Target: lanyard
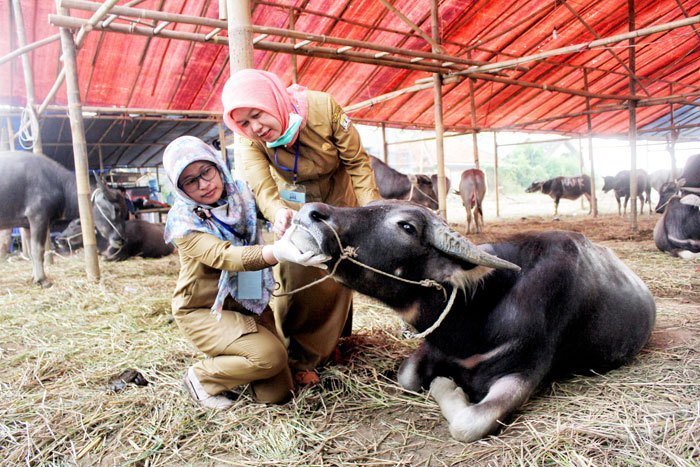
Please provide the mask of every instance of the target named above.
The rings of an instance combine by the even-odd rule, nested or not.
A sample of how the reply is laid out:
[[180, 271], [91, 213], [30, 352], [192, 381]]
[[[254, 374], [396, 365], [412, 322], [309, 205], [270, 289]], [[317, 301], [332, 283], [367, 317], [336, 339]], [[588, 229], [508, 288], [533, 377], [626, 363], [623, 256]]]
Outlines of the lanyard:
[[239, 233], [231, 226], [227, 224], [219, 219], [212, 213], [211, 218], [214, 222], [232, 234], [244, 243], [244, 245], [249, 245], [245, 235]]
[[278, 158], [277, 151], [276, 147], [274, 153], [275, 165], [281, 169], [285, 171], [293, 173], [293, 183], [296, 184], [298, 173], [299, 146], [300, 145], [298, 137], [295, 143], [295, 153], [294, 166], [292, 170], [279, 163]]

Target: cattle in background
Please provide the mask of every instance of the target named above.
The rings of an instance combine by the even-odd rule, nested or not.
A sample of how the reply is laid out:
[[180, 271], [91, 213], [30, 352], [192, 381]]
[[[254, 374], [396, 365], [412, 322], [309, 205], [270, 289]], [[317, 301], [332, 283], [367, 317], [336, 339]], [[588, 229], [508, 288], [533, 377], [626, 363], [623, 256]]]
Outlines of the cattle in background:
[[673, 176], [670, 169], [661, 169], [653, 172], [648, 176], [648, 180], [649, 184], [657, 193], [661, 194], [661, 188], [665, 183], [673, 181], [680, 176], [680, 171], [676, 170], [675, 176]]
[[[433, 189], [433, 199], [439, 200], [438, 175], [433, 173], [430, 177]], [[446, 176], [445, 179], [445, 193], [448, 194], [451, 188], [451, 182], [450, 178]]]
[[658, 249], [685, 259], [695, 258], [700, 255], [700, 155], [696, 155], [689, 158], [678, 180], [665, 183], [661, 189], [659, 202], [655, 211], [663, 214], [654, 227], [654, 240]]
[[[120, 248], [115, 248], [98, 232], [96, 232], [97, 247], [101, 254], [109, 261], [122, 261], [135, 256], [140, 256], [144, 258], [159, 258], [173, 253], [175, 249], [173, 245], [164, 241], [164, 225], [149, 222], [139, 219], [125, 221], [125, 244]], [[68, 226], [57, 238], [56, 242], [62, 251], [75, 251], [83, 246], [80, 219], [75, 219]]]
[[592, 208], [591, 199], [591, 181], [589, 176], [584, 174], [580, 176], [570, 177], [559, 176], [545, 181], [537, 181], [532, 183], [525, 191], [531, 193], [539, 191], [550, 196], [554, 200], [555, 206], [554, 216], [558, 215], [558, 207], [560, 199], [577, 200], [581, 195], [585, 196], [589, 204], [589, 215]]
[[438, 187], [434, 187], [431, 178], [423, 174], [415, 174], [407, 175], [397, 171], [386, 164], [374, 156], [370, 156], [370, 163], [375, 175], [375, 179], [381, 196], [385, 199], [389, 199], [408, 200], [435, 210], [439, 208], [436, 194]]
[[[292, 240], [301, 250], [330, 255], [329, 266], [335, 280], [387, 304], [426, 338], [419, 348], [399, 367], [398, 380], [404, 388], [414, 391], [429, 387], [449, 423], [451, 436], [462, 441], [473, 441], [496, 431], [513, 411], [517, 410], [544, 380], [552, 376], [583, 372], [604, 372], [628, 363], [648, 341], [655, 321], [655, 301], [645, 284], [606, 247], [594, 245], [579, 233], [559, 231], [523, 234], [500, 243], [475, 246], [448, 226], [442, 219], [424, 207], [393, 201], [379, 201], [360, 208], [338, 208], [319, 203], [306, 204], [295, 217]], [[341, 260], [350, 254], [353, 261]]]
[[[626, 215], [626, 210], [630, 195], [630, 170], [622, 170], [614, 176], [604, 176], [604, 184], [602, 191], [606, 193], [613, 190], [617, 202], [619, 215]], [[643, 213], [645, 201], [649, 204], [649, 213], [652, 214], [650, 197], [651, 187], [648, 182], [648, 177], [645, 171], [641, 169], [637, 169], [637, 196], [641, 202], [641, 208], [640, 213]], [[621, 200], [624, 196], [624, 211], [621, 210]]]
[[[4, 179], [0, 186], [0, 229], [16, 227], [30, 228], [30, 250], [34, 283], [44, 286], [50, 286], [45, 274], [43, 263], [46, 239], [51, 222], [61, 219], [69, 220], [79, 217], [78, 200], [75, 175], [60, 164], [42, 155], [15, 151], [2, 151], [0, 155], [0, 173]], [[111, 189], [98, 179], [98, 185], [92, 192], [92, 213], [95, 226], [116, 249], [123, 244], [125, 218], [127, 214], [124, 197], [116, 190]]]
[[478, 169], [469, 169], [462, 172], [460, 182], [459, 190], [457, 193], [461, 198], [466, 211], [467, 223], [466, 233], [470, 234], [471, 230], [472, 216], [474, 219], [475, 229], [475, 233], [481, 233], [483, 225], [483, 219], [482, 202], [486, 192], [486, 182], [484, 172]]

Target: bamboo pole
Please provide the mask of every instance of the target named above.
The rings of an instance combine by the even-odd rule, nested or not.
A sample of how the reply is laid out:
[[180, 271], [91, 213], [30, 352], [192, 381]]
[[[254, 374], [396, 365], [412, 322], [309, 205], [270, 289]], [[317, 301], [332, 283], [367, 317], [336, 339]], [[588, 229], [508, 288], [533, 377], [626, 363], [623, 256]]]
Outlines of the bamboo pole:
[[[442, 90], [442, 76], [438, 73], [433, 74], [434, 86], [435, 114], [436, 149], [437, 167], [438, 193], [438, 210], [439, 214], [443, 219], [447, 219], [446, 210], [446, 193], [445, 170], [444, 147], [443, 132], [444, 134], [443, 115]], [[431, 42], [434, 52], [442, 51], [439, 45], [440, 38], [439, 25], [439, 14], [437, 0], [431, 0], [431, 25], [433, 42]], [[386, 5], [386, 0], [381, 1]]]
[[386, 126], [383, 122], [380, 127], [381, 127], [381, 132], [382, 150], [383, 162], [388, 165], [388, 145], [386, 137]]
[[[298, 84], [298, 78], [297, 57], [294, 53], [289, 57], [291, 58], [292, 78], [292, 84]], [[289, 15], [289, 26], [290, 30], [294, 31], [295, 27], [296, 15], [296, 10], [290, 10]], [[296, 39], [292, 37], [291, 40], [292, 45], [296, 45]]]
[[[36, 154], [43, 154], [40, 127], [35, 107], [35, 98], [33, 72], [31, 64], [28, 55], [22, 53], [21, 57], [27, 100], [26, 108], [29, 113], [29, 119], [33, 141], [32, 142], [32, 151]], [[12, 0], [17, 39], [20, 48], [26, 47], [26, 37], [21, 4], [19, 0]]]
[[473, 156], [475, 167], [476, 169], [480, 169], [479, 153], [478, 144], [478, 134], [477, 123], [476, 106], [474, 92], [474, 79], [470, 78], [468, 81], [470, 98], [471, 123], [473, 128], [472, 137]]
[[[678, 131], [675, 129], [675, 121], [673, 104], [671, 102], [670, 107], [670, 118], [671, 128], [674, 128], [671, 132], [670, 137], [668, 143], [668, 148], [671, 161], [671, 176], [675, 181], [677, 170], [675, 152], [675, 146], [676, 140], [678, 136]], [[673, 87], [672, 83], [669, 87], [669, 92], [672, 96], [673, 92]]]
[[0, 58], [0, 65], [12, 59], [25, 54], [35, 49], [58, 40], [60, 40], [60, 34], [56, 34], [16, 49]]
[[[417, 58], [434, 60], [440, 62], [452, 62], [465, 65], [483, 65], [489, 63], [485, 61], [467, 59], [442, 53], [426, 52], [399, 48], [376, 43], [335, 37], [279, 28], [257, 25], [251, 25], [252, 34], [265, 35], [271, 35], [298, 40], [337, 45], [344, 47], [365, 49]], [[112, 11], [126, 17], [137, 19], [143, 18], [155, 21], [168, 21], [174, 23], [183, 23], [223, 29], [227, 27], [227, 23], [223, 21], [186, 15], [120, 6], [114, 6]], [[80, 0], [63, 0], [63, 4], [72, 8], [94, 11], [99, 7], [99, 3]], [[333, 49], [338, 55], [347, 52], [339, 49]], [[527, 71], [527, 68], [521, 68], [521, 71]], [[295, 7], [292, 11], [298, 11]]]
[[[638, 229], [637, 195], [638, 191], [637, 174], [636, 145], [637, 140], [636, 125], [636, 108], [635, 101], [631, 100], [629, 103], [629, 140], [631, 155], [630, 184], [631, 211], [632, 219], [631, 225], [632, 231], [636, 233]], [[633, 77], [636, 72], [636, 59], [635, 40], [633, 35], [628, 40], [629, 67], [630, 71], [629, 83], [630, 95], [636, 95], [636, 84]], [[634, 32], [635, 26], [635, 11], [634, 0], [627, 0], [628, 8], [628, 18], [629, 30]], [[644, 204], [642, 204], [642, 211], [643, 213]]]
[[[588, 146], [590, 166], [591, 188], [591, 213], [593, 217], [598, 217], [598, 211], [596, 187], [594, 156], [592, 134], [592, 122], [590, 110], [590, 101], [587, 97], [586, 102], [587, 115], [586, 116], [587, 124]], [[584, 70], [584, 89], [588, 89], [588, 75], [586, 70]]]
[[682, 27], [691, 26], [700, 22], [700, 15], [680, 20], [674, 21], [637, 30], [631, 30], [627, 33], [611, 36], [610, 37], [556, 49], [519, 58], [471, 68], [458, 73], [466, 75], [480, 72], [500, 70], [554, 56], [575, 53], [584, 50], [633, 39], [637, 37], [641, 37]]
[[[87, 149], [81, 110], [80, 92], [77, 74], [76, 45], [69, 30], [61, 27], [60, 31], [66, 80], [67, 99], [69, 104], [69, 111], [74, 152], [74, 162], [76, 177], [79, 208], [85, 255], [86, 271], [89, 279], [97, 282], [100, 278], [100, 274], [96, 244], [95, 229], [91, 209], [89, 176], [88, 171]], [[61, 12], [61, 7], [57, 7]]]
[[499, 183], [498, 160], [498, 153], [497, 132], [493, 131], [494, 149], [494, 187], [496, 206], [496, 216], [500, 218], [499, 193]]
[[[440, 45], [435, 33], [435, 23], [436, 19], [432, 17], [433, 25], [433, 32], [432, 37], [428, 35], [417, 25], [386, 0], [380, 0], [383, 5], [398, 17], [416, 33], [432, 46], [433, 52], [438, 53], [442, 53], [442, 48]], [[433, 8], [437, 8], [436, 6], [432, 6], [435, 0], [431, 1], [431, 13]]]
[[251, 6], [249, 0], [227, 0], [228, 26], [228, 39], [230, 59], [230, 71], [232, 75], [237, 71], [248, 68], [253, 68], [253, 51], [251, 21]]

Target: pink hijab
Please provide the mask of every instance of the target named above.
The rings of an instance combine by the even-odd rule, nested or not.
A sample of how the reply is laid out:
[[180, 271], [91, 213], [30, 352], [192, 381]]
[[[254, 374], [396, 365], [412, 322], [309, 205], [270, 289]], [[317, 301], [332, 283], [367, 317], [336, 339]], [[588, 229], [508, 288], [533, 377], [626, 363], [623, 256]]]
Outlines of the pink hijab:
[[222, 100], [224, 108], [223, 117], [225, 123], [232, 131], [244, 136], [244, 131], [239, 127], [231, 116], [232, 111], [239, 108], [255, 108], [270, 114], [280, 122], [283, 130], [289, 127], [289, 113], [298, 113], [303, 119], [300, 129], [305, 127], [308, 113], [308, 103], [306, 97], [306, 88], [299, 85], [285, 86], [277, 75], [263, 70], [243, 69], [233, 74], [226, 82], [222, 94]]

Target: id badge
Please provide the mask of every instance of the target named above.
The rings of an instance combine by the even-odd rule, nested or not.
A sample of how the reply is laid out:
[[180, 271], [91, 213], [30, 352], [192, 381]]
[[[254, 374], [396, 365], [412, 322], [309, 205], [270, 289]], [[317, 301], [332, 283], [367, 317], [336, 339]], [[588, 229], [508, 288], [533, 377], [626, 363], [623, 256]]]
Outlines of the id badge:
[[304, 204], [306, 199], [306, 191], [304, 185], [285, 184], [280, 192], [280, 197], [284, 200], [288, 202], [300, 204]]
[[256, 271], [246, 271], [237, 273], [238, 290], [237, 297], [240, 299], [252, 299], [257, 300], [262, 299], [262, 270]]

